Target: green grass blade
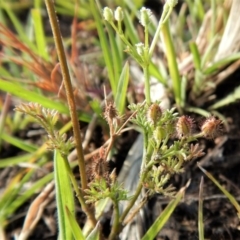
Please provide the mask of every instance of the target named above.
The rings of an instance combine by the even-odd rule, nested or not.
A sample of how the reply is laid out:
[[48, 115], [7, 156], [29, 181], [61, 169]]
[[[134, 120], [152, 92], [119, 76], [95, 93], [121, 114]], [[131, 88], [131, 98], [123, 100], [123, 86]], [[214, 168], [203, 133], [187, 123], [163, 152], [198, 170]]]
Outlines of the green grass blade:
[[204, 181], [202, 176], [201, 180], [200, 185], [199, 189], [200, 187], [199, 194], [199, 198], [198, 215], [198, 228], [199, 236], [199, 240], [204, 240], [204, 232], [203, 215], [203, 185]]
[[5, 10], [12, 22], [22, 42], [26, 44], [33, 52], [37, 54], [38, 52], [36, 46], [30, 41], [23, 28], [21, 24], [21, 21], [19, 21], [12, 10], [7, 6], [6, 5]]
[[195, 107], [186, 107], [185, 109], [186, 111], [196, 113], [203, 116], [207, 118], [208, 117], [210, 116], [210, 112], [207, 111], [203, 109]]
[[229, 200], [234, 207], [236, 208], [238, 216], [240, 217], [240, 206], [236, 199], [235, 199], [233, 195], [232, 195], [222, 186], [220, 184], [213, 176], [212, 174], [211, 174], [203, 168], [198, 164], [198, 166], [205, 175], [218, 187]]
[[96, 4], [94, 0], [90, 0], [89, 8], [91, 9], [93, 16], [94, 17], [98, 33], [103, 54], [106, 66], [108, 71], [109, 79], [112, 91], [114, 96], [116, 96], [117, 85], [115, 81], [116, 81], [114, 77], [114, 67], [112, 63], [112, 55], [110, 51], [109, 50], [109, 44], [107, 40], [107, 36], [106, 36], [102, 22], [102, 18], [101, 18]]
[[73, 214], [74, 214], [74, 203], [73, 192], [68, 173], [64, 163], [65, 159], [64, 160], [59, 152], [60, 151], [55, 150], [54, 155], [54, 173], [56, 193], [56, 199], [58, 216], [59, 236], [60, 240], [62, 240], [69, 239], [69, 240], [73, 239], [72, 231], [71, 230], [71, 226], [68, 220], [68, 216], [66, 211], [66, 207], [68, 207], [69, 211]]
[[2, 133], [0, 137], [5, 141], [9, 143], [14, 146], [18, 147], [18, 148], [30, 153], [32, 153], [38, 149], [38, 147], [32, 144], [28, 143], [27, 143], [21, 139], [19, 139], [8, 134], [4, 133]]
[[140, 41], [139, 37], [138, 36], [138, 32], [137, 34], [136, 27], [132, 24], [134, 23], [133, 19], [132, 19], [127, 11], [125, 11], [124, 14], [124, 18], [123, 20], [126, 28], [125, 32], [125, 36], [130, 40], [133, 45], [139, 43]]
[[88, 236], [86, 239], [87, 240], [99, 240], [100, 238], [100, 227], [98, 222], [95, 227], [92, 231]]
[[240, 53], [236, 53], [234, 54], [233, 54], [214, 63], [209, 67], [205, 69], [203, 73], [207, 75], [212, 74], [216, 72], [225, 66], [231, 63], [232, 62], [236, 61], [240, 59]]
[[68, 114], [69, 112], [68, 108], [63, 104], [59, 102], [50, 100], [49, 98], [45, 97], [42, 95], [32, 91], [26, 89], [26, 87], [23, 87], [18, 84], [7, 81], [0, 79], [0, 89], [6, 92], [8, 92], [24, 100], [32, 102], [36, 102], [47, 108], [58, 110], [60, 113], [64, 113]]
[[70, 226], [75, 239], [78, 240], [85, 240], [85, 238], [80, 227], [79, 226], [75, 218], [68, 208], [67, 207], [65, 208], [68, 218], [67, 218], [69, 222], [69, 224]]
[[150, 62], [149, 67], [149, 74], [154, 77], [161, 83], [165, 85], [167, 84], [167, 83], [166, 79], [165, 79], [160, 71], [157, 67], [153, 62]]
[[47, 49], [46, 40], [43, 28], [41, 13], [40, 9], [33, 9], [31, 10], [32, 20], [33, 18], [35, 36], [36, 43], [38, 50], [38, 55], [42, 57], [44, 60], [49, 61], [49, 55]]
[[[29, 171], [22, 170], [11, 179], [11, 181], [3, 193], [0, 199], [0, 222], [4, 221], [4, 219], [8, 218], [16, 209], [15, 200], [16, 202], [16, 200], [20, 194], [25, 183], [28, 182], [32, 175], [35, 171], [35, 169], [33, 169]], [[45, 163], [45, 159], [39, 163], [39, 167], [40, 166]], [[32, 192], [35, 193], [35, 192], [36, 191]]]
[[196, 69], [199, 70], [201, 69], [201, 57], [197, 46], [195, 42], [190, 42], [189, 46], [193, 57], [193, 62]]
[[35, 154], [26, 154], [24, 155], [13, 157], [2, 159], [0, 161], [0, 168], [4, 168], [9, 166], [13, 166], [24, 162], [26, 162]]
[[181, 188], [179, 192], [177, 194], [175, 199], [171, 201], [161, 214], [156, 220], [153, 224], [148, 230], [146, 234], [143, 236], [142, 240], [145, 240], [154, 239], [158, 233], [162, 228], [168, 220], [174, 210], [179, 202], [180, 202], [184, 194], [186, 189], [189, 184], [188, 183], [185, 187]]
[[169, 69], [170, 74], [173, 86], [174, 95], [175, 97], [175, 101], [179, 107], [182, 101], [181, 98], [181, 81], [178, 67], [176, 58], [177, 59], [175, 50], [172, 37], [170, 31], [169, 23], [167, 20], [166, 22], [162, 27], [162, 37], [166, 48], [166, 52]]
[[22, 194], [15, 198], [14, 199], [9, 207], [7, 213], [6, 211], [7, 216], [10, 216], [12, 214], [21, 206], [35, 194], [41, 188], [42, 188], [53, 179], [53, 173], [50, 173], [40, 179], [32, 185], [30, 189], [27, 190]]
[[225, 97], [209, 107], [209, 109], [213, 110], [214, 109], [219, 109], [217, 108], [223, 107], [232, 103], [233, 103], [237, 102], [240, 98], [240, 86], [236, 88], [235, 88], [234, 92], [231, 93]]
[[76, 10], [77, 17], [82, 18], [80, 19], [85, 19], [89, 18], [90, 14], [90, 9], [88, 6], [87, 1], [77, 1], [80, 3], [78, 8], [76, 9], [75, 9], [76, 5], [76, 1], [70, 1], [56, 0], [55, 3], [57, 13], [60, 14], [69, 16], [73, 16]]
[[119, 113], [121, 116], [124, 113], [126, 100], [127, 90], [128, 85], [129, 81], [129, 65], [127, 61], [124, 66], [120, 77], [119, 82], [117, 89], [116, 100], [116, 106]]
[[[107, 31], [108, 29], [108, 34], [110, 42], [111, 51], [112, 57], [112, 63], [114, 71], [115, 86], [116, 85], [119, 83], [117, 82], [120, 76], [122, 67], [122, 54], [120, 54], [119, 49], [121, 49], [121, 47], [117, 45], [117, 43], [116, 39], [114, 35], [114, 32], [111, 26], [107, 23], [106, 22]], [[119, 42], [120, 44], [122, 43], [120, 42]]]

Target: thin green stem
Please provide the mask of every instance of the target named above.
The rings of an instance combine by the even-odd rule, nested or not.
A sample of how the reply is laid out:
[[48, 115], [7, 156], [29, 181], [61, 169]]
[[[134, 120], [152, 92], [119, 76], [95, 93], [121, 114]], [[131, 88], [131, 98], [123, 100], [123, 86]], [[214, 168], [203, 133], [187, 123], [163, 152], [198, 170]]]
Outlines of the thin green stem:
[[168, 8], [170, 7], [166, 4], [165, 3], [163, 10], [163, 12], [159, 21], [159, 23], [153, 39], [149, 50], [149, 57], [151, 58], [152, 55], [155, 47], [157, 43], [160, 33], [160, 32], [162, 28], [162, 24], [163, 26], [164, 22], [166, 22], [170, 15], [172, 11], [172, 8]]
[[136, 191], [134, 195], [129, 202], [128, 206], [126, 208], [122, 214], [120, 218], [119, 223], [122, 223], [129, 212], [132, 208], [137, 199], [141, 192], [143, 186], [142, 185], [142, 181], [139, 181]]
[[119, 224], [122, 224], [127, 215], [132, 208], [140, 194], [142, 190], [143, 186], [143, 182], [145, 179], [147, 175], [147, 173], [149, 169], [147, 167], [146, 169], [142, 171], [141, 176], [139, 180], [139, 182], [134, 195], [129, 202], [128, 205], [122, 214], [119, 220]]
[[82, 141], [80, 131], [80, 127], [79, 125], [77, 113], [76, 106], [74, 99], [73, 89], [72, 88], [70, 76], [68, 68], [65, 54], [63, 46], [62, 39], [56, 15], [54, 8], [54, 5], [52, 0], [45, 0], [45, 2], [47, 9], [54, 38], [55, 43], [58, 56], [62, 72], [63, 80], [66, 92], [70, 113], [71, 118], [73, 125], [73, 129], [76, 146], [78, 158], [78, 162], [81, 178], [81, 185], [83, 190], [87, 188], [87, 182], [85, 164], [82, 146]]
[[149, 104], [149, 106], [151, 102], [150, 89], [150, 79], [149, 68], [149, 64], [146, 65], [148, 66], [143, 67], [144, 76], [145, 86], [145, 95], [147, 104]]
[[148, 53], [149, 48], [148, 50], [149, 46], [149, 37], [148, 30], [148, 26], [146, 26], [144, 30], [145, 32], [145, 47]]
[[114, 240], [116, 237], [119, 231], [119, 216], [120, 218], [119, 209], [119, 205], [117, 201], [113, 201], [114, 209], [114, 221], [112, 229], [110, 234], [108, 240]]

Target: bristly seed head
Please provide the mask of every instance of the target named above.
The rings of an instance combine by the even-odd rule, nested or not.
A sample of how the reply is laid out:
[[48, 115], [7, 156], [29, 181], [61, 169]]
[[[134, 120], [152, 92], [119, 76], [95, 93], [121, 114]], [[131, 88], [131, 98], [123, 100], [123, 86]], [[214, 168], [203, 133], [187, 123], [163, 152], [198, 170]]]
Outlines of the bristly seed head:
[[178, 138], [185, 137], [187, 137], [191, 135], [192, 133], [192, 131], [194, 123], [193, 119], [187, 116], [180, 116], [176, 124], [176, 129]]
[[90, 178], [92, 179], [96, 179], [103, 178], [108, 179], [109, 175], [109, 168], [108, 163], [105, 159], [105, 149], [102, 147], [101, 147], [98, 154], [97, 155], [93, 157], [93, 161], [90, 168]]
[[147, 120], [152, 124], [155, 126], [160, 119], [162, 115], [162, 111], [160, 106], [157, 103], [153, 103], [149, 108], [147, 112]]
[[104, 117], [107, 121], [108, 123], [113, 121], [113, 119], [117, 119], [118, 117], [118, 113], [116, 108], [113, 103], [109, 102], [111, 103], [108, 103], [105, 109], [104, 113]]
[[201, 127], [201, 131], [204, 137], [212, 139], [216, 137], [221, 133], [223, 128], [222, 127], [222, 121], [217, 119], [213, 116], [205, 120]]

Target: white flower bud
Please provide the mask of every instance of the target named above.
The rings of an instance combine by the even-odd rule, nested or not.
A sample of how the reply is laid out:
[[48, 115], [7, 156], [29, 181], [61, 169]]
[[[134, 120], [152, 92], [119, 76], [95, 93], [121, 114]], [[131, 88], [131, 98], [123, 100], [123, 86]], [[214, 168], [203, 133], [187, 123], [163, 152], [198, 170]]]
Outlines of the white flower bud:
[[111, 22], [113, 21], [113, 13], [111, 9], [107, 7], [106, 6], [103, 10], [103, 16], [106, 21]]
[[114, 13], [115, 19], [118, 21], [122, 21], [124, 16], [124, 15], [123, 11], [121, 7], [117, 7], [117, 8]]

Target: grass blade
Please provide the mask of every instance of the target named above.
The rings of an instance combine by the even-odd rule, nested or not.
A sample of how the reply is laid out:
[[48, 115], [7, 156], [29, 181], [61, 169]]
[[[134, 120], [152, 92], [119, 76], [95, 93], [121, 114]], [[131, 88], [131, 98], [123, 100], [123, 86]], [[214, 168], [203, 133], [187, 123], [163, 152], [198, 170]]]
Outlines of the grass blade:
[[30, 153], [32, 153], [38, 149], [38, 147], [32, 144], [24, 142], [23, 140], [17, 138], [5, 133], [2, 133], [0, 137], [1, 137], [1, 139], [9, 143], [14, 146], [18, 147], [18, 148]]
[[218, 187], [229, 200], [234, 207], [236, 208], [238, 216], [240, 217], [240, 206], [237, 201], [234, 197], [234, 196], [229, 193], [223, 186], [221, 186], [219, 182], [214, 178], [212, 174], [211, 174], [203, 168], [198, 164], [198, 166], [205, 175]]
[[173, 86], [174, 96], [175, 96], [175, 100], [178, 106], [180, 106], [182, 101], [181, 96], [181, 81], [178, 67], [176, 58], [177, 59], [175, 50], [172, 37], [170, 31], [169, 23], [167, 20], [166, 23], [162, 25], [162, 35], [163, 41], [165, 45], [166, 49], [166, 54], [169, 67], [169, 70]]
[[43, 28], [42, 20], [41, 15], [40, 9], [33, 9], [32, 8], [31, 13], [33, 19], [35, 35], [36, 42], [38, 50], [39, 57], [40, 55], [44, 60], [48, 61], [49, 60], [49, 56], [47, 50], [46, 40]]
[[17, 18], [12, 10], [7, 6], [6, 5], [5, 10], [12, 22], [22, 42], [24, 42], [33, 52], [37, 54], [38, 52], [37, 48], [36, 47], [31, 41], [28, 37], [23, 28], [20, 22]]
[[23, 87], [18, 84], [7, 81], [0, 79], [0, 89], [6, 92], [8, 92], [24, 100], [31, 102], [36, 102], [47, 108], [58, 110], [60, 113], [64, 113], [68, 114], [69, 112], [68, 108], [63, 104], [59, 102], [55, 101], [50, 101], [49, 98], [45, 97], [42, 95], [32, 91], [26, 89], [26, 87]]
[[102, 22], [102, 20], [98, 11], [97, 6], [94, 0], [90, 0], [90, 2], [89, 6], [92, 12], [93, 16], [95, 20], [96, 25], [100, 41], [101, 47], [103, 54], [106, 66], [108, 71], [109, 79], [112, 91], [113, 91], [113, 95], [116, 96], [117, 85], [115, 82], [114, 74], [114, 70], [112, 62], [112, 55], [110, 51], [109, 50], [109, 44], [107, 40], [107, 36], [106, 36]]
[[0, 164], [0, 168], [4, 168], [10, 166], [12, 166], [22, 163], [29, 161], [29, 159], [35, 154], [27, 154], [23, 155], [14, 157], [4, 158], [6, 159], [1, 159]]
[[121, 116], [124, 112], [125, 108], [126, 97], [127, 93], [127, 89], [129, 81], [129, 66], [128, 62], [126, 62], [123, 69], [121, 74], [120, 77], [117, 89], [116, 98], [116, 106], [119, 113]]
[[200, 184], [199, 197], [198, 215], [198, 228], [199, 236], [199, 240], [204, 240], [204, 232], [203, 215], [203, 188], [204, 180], [202, 176]]
[[235, 88], [234, 92], [231, 93], [211, 106], [208, 108], [212, 110], [214, 109], [217, 109], [221, 107], [223, 107], [232, 103], [234, 103], [240, 99], [240, 86], [236, 88]]
[[209, 67], [204, 70], [203, 74], [210, 75], [208, 74], [213, 74], [218, 71], [225, 66], [231, 63], [232, 62], [236, 61], [240, 59], [240, 53], [235, 53], [231, 55], [218, 61], [214, 63]]
[[177, 194], [175, 199], [171, 201], [161, 214], [156, 220], [143, 237], [142, 240], [145, 240], [154, 239], [158, 233], [162, 228], [168, 220], [177, 205], [181, 200], [184, 195], [185, 191], [189, 184], [189, 182], [188, 182], [185, 187], [181, 188], [179, 192]]
[[66, 211], [66, 207], [68, 207], [69, 211], [73, 214], [74, 214], [74, 203], [73, 192], [70, 181], [68, 173], [64, 163], [65, 159], [64, 160], [59, 152], [60, 151], [55, 150], [54, 155], [54, 175], [55, 181], [57, 210], [58, 214], [59, 235], [59, 239], [63, 240], [67, 239], [71, 240], [73, 237], [71, 229], [71, 225], [68, 220], [68, 216]]
[[79, 226], [75, 218], [68, 208], [66, 207], [65, 209], [67, 214], [68, 218], [67, 218], [71, 227], [71, 229], [75, 239], [80, 240], [85, 240], [85, 238], [80, 227]]
[[86, 240], [99, 240], [100, 238], [100, 227], [98, 222], [95, 227], [92, 231], [88, 236]]

